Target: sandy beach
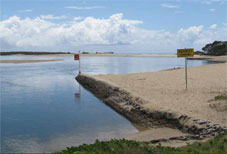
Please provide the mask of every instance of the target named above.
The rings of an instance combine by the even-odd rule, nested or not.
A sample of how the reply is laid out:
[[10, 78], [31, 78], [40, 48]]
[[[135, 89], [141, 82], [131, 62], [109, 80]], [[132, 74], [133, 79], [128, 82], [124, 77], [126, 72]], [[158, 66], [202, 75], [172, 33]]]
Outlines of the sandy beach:
[[[185, 114], [191, 117], [197, 118], [214, 122], [215, 123], [227, 125], [227, 103], [223, 101], [214, 101], [214, 97], [227, 91], [227, 64], [216, 64], [214, 65], [208, 65], [204, 66], [192, 67], [188, 68], [188, 91], [185, 90], [185, 78], [184, 69], [172, 70], [156, 72], [146, 73], [129, 74], [113, 75], [102, 75], [92, 76], [98, 80], [101, 80], [117, 86], [128, 91], [134, 95], [140, 97], [144, 99], [149, 103], [142, 105], [146, 108], [161, 110], [166, 110], [172, 112], [181, 114]], [[216, 106], [216, 108], [212, 108], [212, 106]]]
[[61, 59], [52, 59], [50, 60], [0, 60], [0, 63], [11, 63], [15, 64], [28, 63], [34, 63], [47, 62], [60, 61], [64, 61]]

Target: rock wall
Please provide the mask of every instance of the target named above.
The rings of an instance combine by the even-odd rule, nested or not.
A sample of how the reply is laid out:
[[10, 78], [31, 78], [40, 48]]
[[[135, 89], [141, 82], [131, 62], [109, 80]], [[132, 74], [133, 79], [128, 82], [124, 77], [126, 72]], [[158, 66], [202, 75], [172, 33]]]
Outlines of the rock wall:
[[212, 124], [208, 121], [203, 121], [199, 119], [194, 119], [185, 115], [178, 115], [175, 113], [169, 113], [171, 112], [153, 110], [142, 107], [142, 104], [149, 103], [141, 98], [132, 96], [130, 93], [118, 87], [111, 85], [106, 82], [99, 80], [91, 76], [83, 74], [79, 74], [76, 79], [82, 86], [90, 91], [97, 97], [103, 101], [106, 104], [111, 107], [116, 111], [134, 123], [135, 123], [144, 127], [168, 127], [175, 128], [188, 133], [192, 134], [194, 138], [198, 139], [202, 139], [211, 136], [215, 136], [220, 133], [227, 131], [227, 126], [221, 126], [217, 124]]

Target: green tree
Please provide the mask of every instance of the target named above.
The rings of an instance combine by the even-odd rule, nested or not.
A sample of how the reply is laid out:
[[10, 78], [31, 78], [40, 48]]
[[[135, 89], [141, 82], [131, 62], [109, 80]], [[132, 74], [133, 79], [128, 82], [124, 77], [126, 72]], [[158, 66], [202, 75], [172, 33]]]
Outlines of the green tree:
[[227, 55], [227, 41], [215, 41], [212, 43], [208, 44], [204, 47], [201, 49], [208, 55], [219, 56], [223, 55]]

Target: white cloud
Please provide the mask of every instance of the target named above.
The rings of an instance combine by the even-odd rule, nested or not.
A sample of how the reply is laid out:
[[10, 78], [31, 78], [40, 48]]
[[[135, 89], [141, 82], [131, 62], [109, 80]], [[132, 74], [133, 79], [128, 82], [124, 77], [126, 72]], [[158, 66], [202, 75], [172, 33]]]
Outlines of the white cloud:
[[47, 15], [41, 15], [40, 17], [43, 19], [56, 20], [64, 19], [67, 17], [65, 16], [55, 16], [51, 14]]
[[150, 30], [139, 28], [138, 25], [144, 23], [141, 21], [124, 19], [122, 14], [115, 14], [106, 19], [101, 19], [90, 17], [84, 18], [79, 21], [66, 24], [57, 24], [53, 22], [45, 20], [39, 17], [33, 19], [29, 18], [22, 19], [16, 16], [11, 17], [6, 20], [0, 21], [0, 34], [1, 50], [46, 50], [58, 51], [60, 50], [73, 51], [78, 48], [86, 50], [95, 51], [105, 49], [109, 51], [113, 48], [113, 51], [136, 52], [140, 51], [147, 52], [155, 52], [159, 51], [166, 52], [175, 52], [177, 48], [192, 47], [196, 49], [201, 49], [206, 43], [210, 43], [216, 40], [226, 40], [227, 38], [226, 34], [227, 30], [224, 26], [213, 29], [207, 28], [201, 25], [199, 26], [192, 26], [187, 28], [183, 28], [174, 33], [163, 30]]
[[199, 37], [202, 32], [204, 27], [201, 25], [199, 26], [192, 26], [186, 29], [181, 29], [177, 32], [177, 36], [179, 39], [181, 43], [181, 44], [185, 44], [186, 47], [192, 45], [190, 44], [194, 44], [195, 41], [198, 40]]
[[83, 10], [97, 9], [106, 8], [103, 6], [88, 6], [84, 7], [76, 6], [68, 6], [64, 8], [72, 9]]
[[22, 10], [19, 12], [32, 12], [32, 10], [30, 9], [26, 9], [28, 10]]
[[227, 1], [225, 0], [202, 0], [200, 1], [204, 4], [212, 5], [211, 4], [215, 3], [224, 4], [222, 3]]
[[27, 48], [36, 47], [51, 47], [55, 48], [56, 45], [63, 44], [72, 46], [85, 45], [92, 45], [99, 44], [103, 45], [124, 44], [129, 44], [131, 39], [127, 37], [132, 33], [132, 32], [135, 25], [142, 23], [141, 21], [133, 20], [122, 20], [123, 14], [116, 14], [107, 19], [97, 19], [90, 17], [85, 18], [83, 21], [69, 25], [61, 25], [46, 21], [40, 18], [30, 19], [31, 18], [22, 19], [16, 16], [11, 17], [7, 20], [1, 21], [0, 24], [0, 34], [1, 32], [0, 40], [3, 42], [7, 42], [8, 45], [14, 47], [29, 47]]
[[175, 11], [176, 14], [183, 14], [185, 12], [183, 11]]
[[193, 2], [200, 3], [208, 5], [215, 4], [226, 5], [227, 1], [227, 0], [164, 0], [162, 1], [169, 2], [179, 3], [184, 2], [192, 2], [195, 3]]
[[208, 10], [212, 11], [210, 12], [215, 12], [217, 10], [213, 8], [212, 8]]
[[177, 5], [163, 4], [160, 5], [165, 8], [176, 9], [180, 7]]
[[[178, 31], [178, 34], [179, 40], [182, 42], [179, 44], [183, 45], [184, 43], [186, 47], [187, 46], [193, 47], [199, 49], [205, 45], [205, 44], [210, 43], [216, 40], [227, 40], [227, 35], [226, 37], [227, 29], [224, 27], [218, 29], [216, 28], [217, 29], [204, 28], [204, 26], [200, 25], [202, 26], [193, 26], [186, 29], [182, 29]], [[214, 25], [213, 26], [214, 28]]]
[[217, 25], [215, 24], [212, 25], [208, 28], [212, 29], [216, 29], [217, 27]]
[[78, 21], [83, 19], [85, 18], [78, 16], [80, 17], [74, 17], [73, 19], [74, 21]]

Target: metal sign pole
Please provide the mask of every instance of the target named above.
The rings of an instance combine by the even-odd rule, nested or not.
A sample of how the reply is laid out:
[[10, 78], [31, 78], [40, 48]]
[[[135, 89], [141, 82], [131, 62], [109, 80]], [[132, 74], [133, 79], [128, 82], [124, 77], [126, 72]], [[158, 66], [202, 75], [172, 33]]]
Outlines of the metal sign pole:
[[187, 48], [183, 49], [177, 49], [177, 57], [185, 57], [185, 73], [186, 87], [186, 92], [187, 90], [187, 58], [189, 57], [193, 57], [194, 55], [194, 49], [193, 48], [185, 49]]
[[186, 92], [187, 90], [187, 57], [185, 57], [185, 73], [186, 85]]
[[80, 50], [79, 53], [79, 75], [81, 73], [80, 64]]
[[81, 85], [79, 83], [79, 94], [81, 97]]

